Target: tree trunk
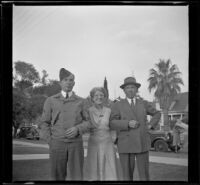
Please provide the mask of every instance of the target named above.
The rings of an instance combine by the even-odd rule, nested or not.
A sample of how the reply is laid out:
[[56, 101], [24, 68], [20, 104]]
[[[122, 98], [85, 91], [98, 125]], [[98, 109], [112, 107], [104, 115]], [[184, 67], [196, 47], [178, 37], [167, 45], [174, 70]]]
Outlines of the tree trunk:
[[168, 111], [167, 109], [163, 109], [164, 121], [164, 131], [169, 131], [170, 129], [169, 124]]

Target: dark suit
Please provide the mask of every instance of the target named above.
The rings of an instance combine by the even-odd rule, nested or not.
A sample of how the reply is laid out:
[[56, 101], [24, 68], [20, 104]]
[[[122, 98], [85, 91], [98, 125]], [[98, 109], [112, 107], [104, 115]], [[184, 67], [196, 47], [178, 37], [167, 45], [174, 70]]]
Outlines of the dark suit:
[[[152, 118], [149, 124], [154, 128], [156, 127], [159, 121], [161, 116], [160, 112], [153, 108], [151, 104], [141, 99], [136, 99], [136, 103], [134, 106], [130, 106], [129, 102], [125, 99], [123, 99], [118, 102], [114, 103], [112, 107], [110, 126], [112, 130], [113, 129], [117, 130], [117, 140], [118, 150], [122, 167], [124, 180], [133, 180], [133, 175], [135, 163], [135, 158], [137, 159], [138, 169], [140, 180], [149, 180], [149, 152], [151, 144], [150, 137], [148, 132], [147, 119], [147, 115], [151, 115]], [[128, 124], [130, 120], [135, 120], [139, 122], [140, 126], [137, 128], [129, 128]]]

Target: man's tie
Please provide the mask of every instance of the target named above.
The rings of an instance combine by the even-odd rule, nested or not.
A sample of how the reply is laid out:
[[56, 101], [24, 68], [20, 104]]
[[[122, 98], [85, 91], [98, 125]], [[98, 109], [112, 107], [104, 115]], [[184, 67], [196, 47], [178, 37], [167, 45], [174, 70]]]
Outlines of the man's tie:
[[68, 97], [68, 93], [66, 93], [66, 95], [65, 99], [68, 99], [69, 95]]
[[131, 106], [134, 106], [134, 99], [131, 99]]

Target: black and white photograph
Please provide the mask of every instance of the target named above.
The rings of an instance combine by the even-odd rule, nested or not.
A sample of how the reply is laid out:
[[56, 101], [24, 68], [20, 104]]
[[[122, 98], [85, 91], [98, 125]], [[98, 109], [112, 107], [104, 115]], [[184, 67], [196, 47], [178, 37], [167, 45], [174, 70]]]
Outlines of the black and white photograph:
[[189, 116], [188, 112], [189, 72], [189, 10], [188, 5], [174, 6], [117, 5], [51, 6], [13, 6], [12, 33], [12, 69], [13, 73], [12, 84], [13, 95], [12, 110], [13, 117], [12, 130], [12, 178], [13, 182], [22, 181], [150, 181], [188, 181], [188, 144]]

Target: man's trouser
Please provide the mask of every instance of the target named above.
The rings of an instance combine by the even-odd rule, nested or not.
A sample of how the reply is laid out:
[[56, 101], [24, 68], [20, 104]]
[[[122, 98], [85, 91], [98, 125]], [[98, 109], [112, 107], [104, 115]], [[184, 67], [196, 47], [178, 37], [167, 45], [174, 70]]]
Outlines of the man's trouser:
[[123, 180], [127, 180], [131, 181], [133, 180], [133, 176], [135, 165], [135, 158], [137, 162], [138, 172], [140, 180], [144, 181], [148, 181], [149, 179], [149, 152], [147, 151], [148, 152], [138, 153], [119, 153], [119, 155], [121, 163], [123, 175]]
[[51, 174], [52, 180], [63, 180], [61, 181], [68, 180], [83, 180], [83, 165], [84, 157], [83, 142], [66, 142], [55, 140], [52, 139], [50, 143], [50, 156], [51, 170]]

